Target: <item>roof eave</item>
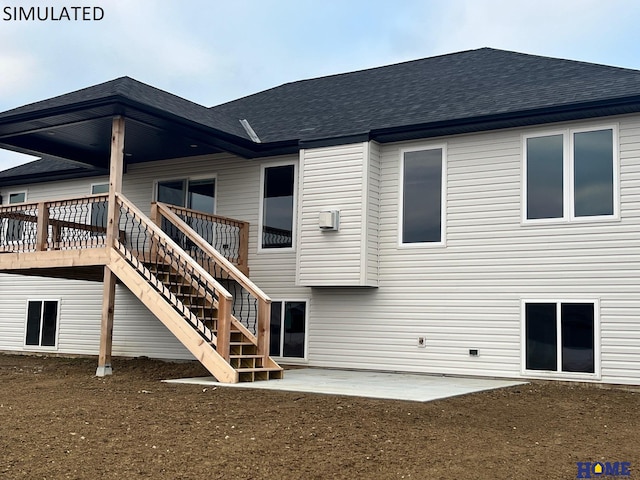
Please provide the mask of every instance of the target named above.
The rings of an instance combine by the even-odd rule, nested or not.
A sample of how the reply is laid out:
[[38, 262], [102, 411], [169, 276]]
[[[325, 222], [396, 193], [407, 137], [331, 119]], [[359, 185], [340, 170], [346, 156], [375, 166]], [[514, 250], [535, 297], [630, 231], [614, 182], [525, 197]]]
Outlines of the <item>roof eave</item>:
[[629, 97], [585, 103], [556, 106], [459, 119], [437, 122], [376, 129], [371, 129], [370, 138], [380, 143], [386, 143], [485, 131], [562, 122], [593, 118], [628, 114], [640, 112], [640, 96]]
[[0, 187], [5, 187], [49, 182], [73, 179], [92, 177], [103, 176], [108, 175], [109, 171], [103, 170], [62, 170], [48, 174], [36, 174], [22, 175], [5, 178], [0, 178]]

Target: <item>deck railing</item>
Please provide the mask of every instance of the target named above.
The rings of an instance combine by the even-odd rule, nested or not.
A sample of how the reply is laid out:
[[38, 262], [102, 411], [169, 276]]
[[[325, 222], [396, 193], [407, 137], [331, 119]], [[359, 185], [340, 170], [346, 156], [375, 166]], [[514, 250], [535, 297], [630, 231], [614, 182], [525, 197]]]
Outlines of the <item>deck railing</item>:
[[248, 332], [257, 337], [258, 354], [267, 359], [269, 352], [270, 312], [271, 299], [243, 273], [184, 220], [177, 215], [173, 207], [160, 203], [152, 205], [151, 218], [158, 224], [170, 225], [190, 243], [189, 252], [194, 260], [223, 284], [226, 290], [232, 294], [233, 298], [232, 312], [234, 316]]
[[[248, 251], [249, 223], [231, 218], [210, 214], [172, 205], [162, 204], [164, 209], [170, 210], [216, 250], [243, 272], [248, 274]], [[174, 225], [165, 221], [161, 223], [161, 228], [187, 252], [193, 249], [193, 242]]]
[[107, 208], [108, 196], [103, 194], [71, 199], [0, 206], [0, 252], [28, 252], [50, 250], [80, 249], [105, 247]]

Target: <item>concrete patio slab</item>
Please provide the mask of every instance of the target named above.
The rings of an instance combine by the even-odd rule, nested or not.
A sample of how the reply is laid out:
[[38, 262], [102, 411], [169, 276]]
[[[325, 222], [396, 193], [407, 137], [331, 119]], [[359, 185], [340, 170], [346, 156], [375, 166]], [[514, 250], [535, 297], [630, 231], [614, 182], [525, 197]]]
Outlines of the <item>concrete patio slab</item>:
[[479, 378], [455, 377], [413, 374], [310, 368], [286, 370], [284, 379], [249, 383], [227, 384], [219, 383], [212, 377], [187, 378], [163, 381], [171, 383], [196, 384], [206, 386], [221, 386], [233, 388], [241, 388], [275, 390], [351, 396], [423, 402], [487, 390], [527, 384], [521, 381]]

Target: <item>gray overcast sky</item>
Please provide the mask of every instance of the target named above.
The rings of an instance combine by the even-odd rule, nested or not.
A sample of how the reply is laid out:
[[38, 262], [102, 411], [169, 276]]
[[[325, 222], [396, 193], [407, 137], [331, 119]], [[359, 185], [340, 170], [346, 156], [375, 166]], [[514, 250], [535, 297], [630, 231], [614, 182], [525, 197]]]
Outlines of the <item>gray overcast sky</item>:
[[[126, 75], [204, 105], [214, 105], [292, 81], [377, 66], [485, 46], [529, 53], [640, 69], [640, 2], [633, 0], [447, 0], [90, 0], [82, 2], [26, 0], [0, 0], [0, 112]], [[16, 21], [4, 11], [13, 7], [52, 6], [57, 9], [78, 4], [100, 6], [105, 18], [96, 22], [44, 21]], [[28, 161], [27, 157], [0, 149], [0, 170]]]

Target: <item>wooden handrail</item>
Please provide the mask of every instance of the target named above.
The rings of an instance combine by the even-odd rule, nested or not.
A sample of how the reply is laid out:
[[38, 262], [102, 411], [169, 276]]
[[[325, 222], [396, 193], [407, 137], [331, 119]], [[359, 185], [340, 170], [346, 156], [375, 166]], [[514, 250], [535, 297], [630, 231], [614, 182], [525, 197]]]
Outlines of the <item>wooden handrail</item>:
[[247, 224], [248, 222], [243, 221], [230, 217], [220, 215], [216, 214], [211, 214], [200, 211], [174, 205], [167, 204], [162, 202], [154, 202], [163, 206], [167, 209], [174, 211], [178, 211], [183, 212], [189, 216], [208, 219], [214, 221], [219, 220], [224, 223], [235, 225], [239, 227], [243, 224]]
[[40, 203], [44, 203], [50, 206], [62, 206], [64, 203], [74, 201], [79, 201], [96, 198], [97, 197], [104, 197], [104, 201], [106, 201], [109, 195], [102, 193], [97, 194], [93, 194], [81, 196], [67, 197], [60, 198], [52, 200], [47, 200], [36, 202], [30, 202], [14, 203], [0, 206], [0, 211], [4, 209], [16, 207], [20, 209], [24, 209], [30, 206], [35, 208]]

